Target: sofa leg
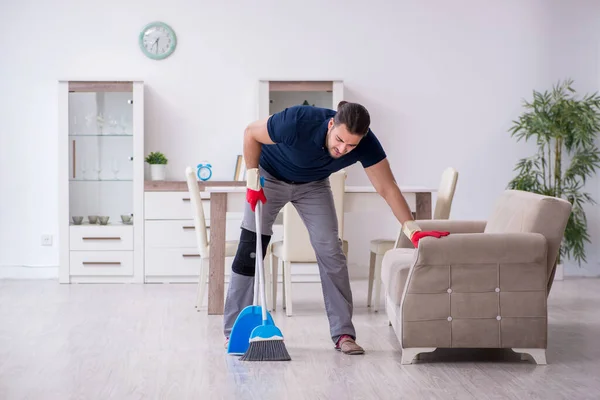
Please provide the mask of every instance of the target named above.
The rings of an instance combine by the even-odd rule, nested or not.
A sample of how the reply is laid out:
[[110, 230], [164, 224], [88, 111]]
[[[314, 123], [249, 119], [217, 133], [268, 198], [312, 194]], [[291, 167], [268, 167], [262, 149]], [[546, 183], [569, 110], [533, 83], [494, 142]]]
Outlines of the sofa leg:
[[546, 359], [546, 349], [534, 348], [512, 348], [513, 351], [517, 353], [522, 353], [522, 358], [523, 360], [523, 355], [528, 354], [529, 354], [538, 365], [545, 365], [547, 364]]
[[421, 353], [423, 353], [432, 352], [436, 350], [436, 348], [403, 348], [402, 351], [402, 357], [401, 362], [403, 365], [412, 364], [412, 361]]

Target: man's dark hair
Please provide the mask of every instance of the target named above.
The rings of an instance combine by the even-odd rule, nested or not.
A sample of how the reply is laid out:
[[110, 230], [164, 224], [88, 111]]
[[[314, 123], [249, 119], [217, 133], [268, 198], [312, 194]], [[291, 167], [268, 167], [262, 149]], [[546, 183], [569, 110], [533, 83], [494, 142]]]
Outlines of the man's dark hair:
[[341, 101], [338, 105], [337, 112], [334, 117], [334, 122], [336, 126], [342, 124], [344, 124], [350, 133], [363, 136], [367, 134], [370, 124], [370, 116], [366, 108], [360, 104], [356, 103], [352, 103], [345, 101]]

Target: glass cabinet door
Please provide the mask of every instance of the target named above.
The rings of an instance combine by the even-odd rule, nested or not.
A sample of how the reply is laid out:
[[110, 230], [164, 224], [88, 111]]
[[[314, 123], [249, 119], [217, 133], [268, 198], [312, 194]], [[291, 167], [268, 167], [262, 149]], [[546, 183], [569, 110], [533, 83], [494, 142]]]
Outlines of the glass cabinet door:
[[69, 127], [69, 216], [71, 225], [131, 225], [133, 221], [133, 93], [131, 83], [115, 83], [106, 85], [91, 83], [87, 85], [70, 87], [68, 97]]

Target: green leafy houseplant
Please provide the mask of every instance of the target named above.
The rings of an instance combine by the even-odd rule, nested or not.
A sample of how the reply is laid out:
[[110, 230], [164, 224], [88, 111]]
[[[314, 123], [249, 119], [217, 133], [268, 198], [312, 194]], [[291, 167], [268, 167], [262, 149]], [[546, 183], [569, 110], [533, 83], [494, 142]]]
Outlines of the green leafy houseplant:
[[573, 258], [580, 264], [586, 261], [584, 242], [590, 242], [584, 208], [585, 203], [595, 204], [595, 200], [588, 193], [583, 191], [586, 179], [594, 175], [600, 164], [600, 153], [595, 144], [597, 133], [600, 129], [600, 96], [596, 93], [578, 98], [572, 86], [573, 81], [568, 79], [553, 86], [551, 91], [540, 92], [534, 91], [532, 102], [524, 101], [525, 111], [508, 131], [518, 140], [535, 138], [538, 148], [537, 153], [530, 157], [519, 160], [514, 170], [519, 172], [509, 183], [508, 188], [532, 192], [567, 199], [573, 206], [563, 238], [557, 263], [566, 258]]
[[145, 161], [149, 164], [167, 164], [168, 160], [163, 153], [159, 152], [152, 152], [146, 156]]

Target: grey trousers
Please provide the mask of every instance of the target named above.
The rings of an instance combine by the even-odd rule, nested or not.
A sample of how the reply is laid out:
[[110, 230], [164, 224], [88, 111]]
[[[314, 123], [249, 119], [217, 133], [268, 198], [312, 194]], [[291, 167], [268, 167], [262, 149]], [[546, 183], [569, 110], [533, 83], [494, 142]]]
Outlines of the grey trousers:
[[[310, 240], [317, 258], [326, 311], [328, 317], [331, 338], [335, 344], [341, 335], [346, 334], [356, 339], [355, 329], [352, 322], [353, 304], [346, 257], [343, 252], [342, 245], [338, 232], [338, 223], [329, 179], [301, 184], [291, 184], [277, 180], [260, 167], [260, 173], [265, 179], [264, 190], [267, 201], [262, 208], [262, 235], [273, 235], [272, 226], [280, 210], [290, 201], [295, 207], [309, 232]], [[232, 274], [225, 303], [224, 316], [224, 335], [228, 337], [240, 311], [253, 302], [254, 286], [254, 277], [241, 275], [232, 271]], [[255, 216], [248, 203], [246, 203], [241, 228], [255, 232]]]

